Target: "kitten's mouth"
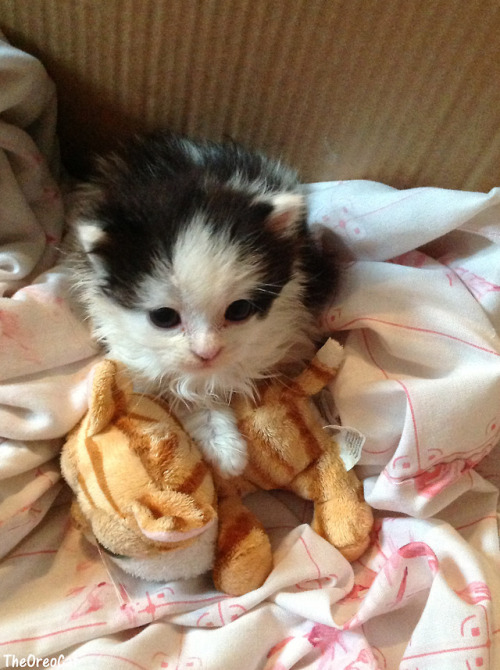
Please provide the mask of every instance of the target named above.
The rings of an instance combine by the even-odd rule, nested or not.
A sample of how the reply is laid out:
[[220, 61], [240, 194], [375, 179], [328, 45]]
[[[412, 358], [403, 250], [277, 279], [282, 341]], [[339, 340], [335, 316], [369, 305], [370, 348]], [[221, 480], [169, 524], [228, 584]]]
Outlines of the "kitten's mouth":
[[187, 372], [191, 373], [195, 373], [212, 372], [221, 368], [221, 363], [219, 357], [216, 359], [199, 359], [191, 361], [185, 364], [185, 368]]

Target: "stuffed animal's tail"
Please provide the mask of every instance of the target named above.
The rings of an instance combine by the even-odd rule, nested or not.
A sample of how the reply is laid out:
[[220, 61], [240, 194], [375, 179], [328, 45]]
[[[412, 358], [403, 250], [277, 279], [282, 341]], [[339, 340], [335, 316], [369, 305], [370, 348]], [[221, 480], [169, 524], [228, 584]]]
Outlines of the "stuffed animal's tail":
[[340, 366], [343, 356], [343, 347], [336, 341], [330, 338], [318, 351], [308, 366], [294, 381], [294, 387], [299, 389], [306, 396], [310, 396], [314, 395], [323, 389], [329, 381], [335, 377]]

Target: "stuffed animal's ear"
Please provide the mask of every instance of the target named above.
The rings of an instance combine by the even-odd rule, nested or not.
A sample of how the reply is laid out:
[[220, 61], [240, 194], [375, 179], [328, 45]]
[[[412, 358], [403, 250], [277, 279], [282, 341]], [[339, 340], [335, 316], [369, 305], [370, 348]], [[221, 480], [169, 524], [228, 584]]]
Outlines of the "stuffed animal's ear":
[[89, 408], [87, 418], [87, 432], [89, 436], [95, 435], [105, 429], [116, 414], [125, 412], [129, 397], [132, 392], [132, 384], [123, 365], [115, 361], [105, 359], [96, 365], [92, 370], [89, 382]]
[[[133, 502], [131, 508], [133, 514], [142, 533], [150, 540], [164, 543], [177, 542], [195, 537], [203, 532], [213, 524], [216, 515], [214, 509], [208, 505], [200, 505], [189, 495], [172, 490], [164, 490], [151, 493], [142, 499]], [[182, 530], [176, 529], [179, 524]]]

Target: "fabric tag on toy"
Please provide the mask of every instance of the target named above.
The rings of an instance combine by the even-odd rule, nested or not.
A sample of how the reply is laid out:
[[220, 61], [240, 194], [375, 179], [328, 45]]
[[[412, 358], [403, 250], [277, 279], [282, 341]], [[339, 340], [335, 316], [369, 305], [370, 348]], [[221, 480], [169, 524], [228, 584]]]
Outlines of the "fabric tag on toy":
[[336, 425], [324, 426], [333, 436], [339, 447], [339, 454], [347, 471], [353, 468], [359, 461], [362, 453], [362, 449], [366, 439], [364, 435], [359, 431], [351, 427]]

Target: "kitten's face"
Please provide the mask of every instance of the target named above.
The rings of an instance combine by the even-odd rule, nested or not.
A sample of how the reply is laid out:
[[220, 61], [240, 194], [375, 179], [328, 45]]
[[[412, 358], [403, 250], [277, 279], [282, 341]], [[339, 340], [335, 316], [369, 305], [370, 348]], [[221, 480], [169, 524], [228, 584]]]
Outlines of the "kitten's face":
[[76, 239], [73, 270], [77, 287], [99, 337], [105, 342], [109, 355], [125, 363], [148, 391], [171, 392], [182, 398], [198, 401], [213, 396], [226, 400], [232, 392], [250, 392], [254, 381], [275, 372], [287, 358], [294, 362], [311, 354], [312, 315], [304, 302], [318, 300], [321, 285], [328, 285], [330, 274], [314, 252], [306, 228], [304, 199], [298, 194], [296, 176], [283, 166], [231, 144], [199, 143], [168, 133], [133, 142], [121, 153], [102, 160], [91, 184], [84, 188], [75, 209]]
[[[274, 237], [268, 230], [264, 236], [266, 248], [262, 249], [254, 239], [252, 245], [224, 226], [218, 230], [212, 225], [209, 212], [197, 212], [178, 231], [167, 252], [158, 241], [146, 252], [139, 239], [126, 242], [114, 238], [113, 227], [86, 221], [80, 227], [80, 237], [84, 247], [90, 252], [88, 259], [94, 287], [87, 302], [97, 333], [106, 343], [110, 356], [124, 362], [143, 383], [147, 391], [168, 391], [181, 398], [198, 402], [211, 397], [227, 399], [232, 392], [251, 393], [253, 381], [273, 372], [285, 358], [310, 354], [310, 340], [303, 334], [312, 327], [311, 316], [303, 304], [303, 280], [294, 251], [292, 228], [301, 214], [302, 203], [298, 195], [278, 196], [274, 205], [237, 214], [251, 220], [257, 231], [266, 226], [278, 232]], [[134, 252], [142, 257], [143, 269], [134, 267]]]

